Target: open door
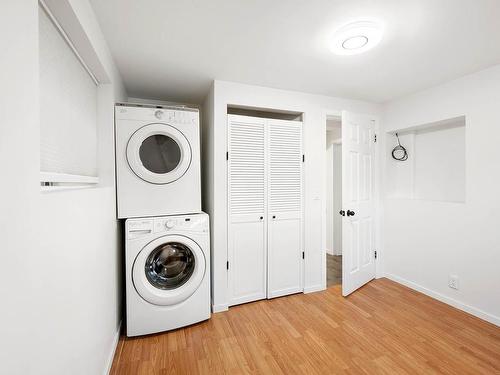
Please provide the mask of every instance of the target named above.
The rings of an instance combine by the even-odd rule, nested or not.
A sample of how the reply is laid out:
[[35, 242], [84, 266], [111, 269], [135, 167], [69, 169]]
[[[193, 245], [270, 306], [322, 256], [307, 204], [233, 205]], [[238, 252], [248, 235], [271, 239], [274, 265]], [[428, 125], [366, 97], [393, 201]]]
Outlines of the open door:
[[371, 280], [375, 278], [375, 200], [374, 187], [375, 143], [375, 129], [376, 119], [372, 116], [356, 114], [342, 111], [342, 210], [338, 213], [343, 216], [342, 223], [342, 247], [343, 251], [342, 264], [342, 293], [345, 297]]

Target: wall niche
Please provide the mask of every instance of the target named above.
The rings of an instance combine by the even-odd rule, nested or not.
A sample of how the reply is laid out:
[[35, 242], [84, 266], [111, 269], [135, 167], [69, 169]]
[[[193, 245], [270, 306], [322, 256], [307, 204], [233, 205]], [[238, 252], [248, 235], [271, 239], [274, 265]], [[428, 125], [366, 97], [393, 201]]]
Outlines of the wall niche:
[[[466, 196], [465, 144], [466, 120], [465, 115], [440, 121], [392, 131], [386, 134], [387, 154], [387, 185], [388, 199], [409, 199], [454, 202], [465, 202]], [[404, 161], [395, 160], [392, 156], [392, 151], [398, 144], [397, 135], [401, 144], [408, 151], [408, 158]]]

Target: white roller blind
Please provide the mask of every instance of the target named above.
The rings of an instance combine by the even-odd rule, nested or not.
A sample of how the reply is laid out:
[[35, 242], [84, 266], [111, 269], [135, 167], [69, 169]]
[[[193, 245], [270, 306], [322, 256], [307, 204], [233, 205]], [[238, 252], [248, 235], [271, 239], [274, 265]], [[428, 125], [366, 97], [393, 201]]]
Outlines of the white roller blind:
[[97, 86], [69, 45], [43, 9], [39, 6], [39, 38], [40, 92], [40, 147], [41, 153], [40, 168], [42, 172], [49, 172], [91, 176], [97, 176]]

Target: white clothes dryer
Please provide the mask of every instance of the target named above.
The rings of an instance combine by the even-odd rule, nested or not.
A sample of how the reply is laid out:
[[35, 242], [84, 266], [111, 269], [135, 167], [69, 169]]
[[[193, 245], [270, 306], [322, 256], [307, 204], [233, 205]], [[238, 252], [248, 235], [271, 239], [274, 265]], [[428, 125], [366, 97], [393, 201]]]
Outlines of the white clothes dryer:
[[200, 142], [199, 111], [195, 108], [118, 104], [115, 108], [116, 173], [117, 185], [117, 210], [118, 218], [128, 218], [193, 213], [201, 212]]
[[207, 214], [202, 214], [130, 219], [126, 220], [126, 328], [127, 336], [137, 336], [169, 330], [189, 325], [210, 318], [210, 268], [209, 219]]

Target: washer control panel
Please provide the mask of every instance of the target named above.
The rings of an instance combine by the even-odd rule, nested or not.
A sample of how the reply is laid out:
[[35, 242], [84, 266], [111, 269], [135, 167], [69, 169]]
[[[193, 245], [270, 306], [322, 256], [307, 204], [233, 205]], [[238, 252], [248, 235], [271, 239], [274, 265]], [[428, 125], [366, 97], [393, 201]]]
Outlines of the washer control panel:
[[149, 218], [129, 219], [126, 222], [126, 233], [127, 239], [132, 239], [160, 233], [167, 234], [168, 232], [179, 233], [187, 232], [208, 233], [209, 231], [209, 219], [207, 214], [201, 212], [201, 214], [169, 216]]
[[205, 215], [184, 215], [182, 216], [154, 218], [154, 232], [156, 233], [160, 232], [179, 231], [187, 231], [204, 232], [208, 232], [207, 219]]
[[154, 219], [130, 219], [126, 221], [126, 231], [128, 239], [132, 239], [144, 236], [153, 233], [154, 227]]

